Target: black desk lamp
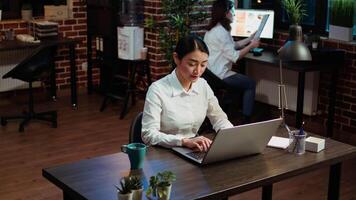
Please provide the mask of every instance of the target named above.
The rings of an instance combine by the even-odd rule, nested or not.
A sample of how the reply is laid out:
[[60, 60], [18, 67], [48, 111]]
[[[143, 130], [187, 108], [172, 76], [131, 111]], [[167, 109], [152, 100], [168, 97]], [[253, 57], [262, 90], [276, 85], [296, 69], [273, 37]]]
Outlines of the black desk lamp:
[[278, 51], [280, 61], [279, 64], [280, 80], [280, 84], [278, 85], [279, 91], [279, 106], [278, 106], [281, 111], [281, 118], [283, 118], [283, 123], [282, 125], [286, 127], [289, 132], [289, 129], [285, 122], [285, 116], [284, 109], [288, 109], [286, 91], [285, 92], [285, 87], [283, 79], [283, 75], [282, 66], [283, 62], [302, 61], [311, 61], [312, 57], [308, 48], [302, 41], [302, 33], [301, 26], [297, 31], [292, 34], [290, 32], [289, 39]]

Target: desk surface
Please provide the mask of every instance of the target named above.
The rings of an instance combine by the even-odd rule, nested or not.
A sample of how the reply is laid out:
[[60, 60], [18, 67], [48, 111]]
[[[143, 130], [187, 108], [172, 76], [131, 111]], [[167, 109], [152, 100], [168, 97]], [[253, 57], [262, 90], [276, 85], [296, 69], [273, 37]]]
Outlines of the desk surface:
[[[156, 147], [150, 147], [147, 154], [143, 171], [144, 177], [144, 186], [147, 186], [150, 176], [160, 171], [167, 170], [173, 171], [177, 176], [177, 180], [173, 183], [172, 194], [172, 199], [215, 199], [222, 197], [239, 193], [286, 179], [312, 170], [331, 165], [356, 156], [356, 147], [341, 143], [331, 139], [326, 139], [326, 149], [319, 153], [314, 153], [308, 152], [302, 156], [298, 156], [279, 149], [270, 148], [266, 148], [263, 154], [217, 163], [202, 167], [193, 164], [180, 157], [169, 150]], [[117, 199], [116, 190], [113, 185], [118, 184], [120, 177], [126, 176], [130, 174], [129, 167], [129, 161], [127, 155], [123, 153], [114, 154], [93, 158], [59, 166], [43, 169], [43, 176], [63, 190], [65, 194], [74, 199], [86, 199], [99, 200], [104, 199], [109, 200], [113, 200]], [[143, 172], [130, 172], [133, 174]]]
[[[329, 70], [333, 68], [333, 67], [342, 66], [342, 60], [340, 61], [341, 57], [343, 59], [342, 50], [334, 49], [322, 49], [315, 51], [311, 51], [312, 61], [305, 61], [287, 62], [283, 62], [283, 68], [289, 69], [294, 71], [303, 72], [316, 71]], [[280, 61], [278, 55], [276, 51], [265, 49], [261, 56], [255, 56], [251, 53], [245, 54], [247, 55], [243, 58], [247, 61], [259, 62], [265, 64], [270, 64], [274, 66], [279, 66]]]
[[50, 44], [54, 44], [58, 45], [63, 44], [67, 44], [76, 43], [80, 41], [76, 39], [64, 38], [57, 38], [59, 39], [43, 40], [39, 43], [21, 42], [23, 41], [13, 40], [9, 40], [1, 41], [0, 44], [0, 51], [4, 51], [15, 50], [19, 49], [36, 47], [41, 45]]

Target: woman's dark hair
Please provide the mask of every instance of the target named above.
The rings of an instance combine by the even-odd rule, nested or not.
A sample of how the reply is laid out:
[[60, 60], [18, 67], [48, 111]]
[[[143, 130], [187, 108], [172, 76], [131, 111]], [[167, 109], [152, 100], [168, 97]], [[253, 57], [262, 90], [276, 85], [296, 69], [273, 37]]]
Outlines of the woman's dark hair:
[[211, 14], [212, 12], [212, 18], [209, 24], [207, 29], [210, 30], [214, 27], [219, 23], [228, 31], [232, 30], [231, 29], [230, 23], [231, 23], [229, 19], [226, 18], [226, 16], [227, 12], [231, 10], [234, 6], [232, 1], [228, 0], [215, 0], [213, 4]]
[[198, 36], [194, 35], [189, 35], [179, 39], [174, 52], [176, 52], [178, 56], [179, 59], [181, 59], [188, 54], [196, 50], [199, 50], [209, 55], [209, 51], [207, 46], [203, 40]]

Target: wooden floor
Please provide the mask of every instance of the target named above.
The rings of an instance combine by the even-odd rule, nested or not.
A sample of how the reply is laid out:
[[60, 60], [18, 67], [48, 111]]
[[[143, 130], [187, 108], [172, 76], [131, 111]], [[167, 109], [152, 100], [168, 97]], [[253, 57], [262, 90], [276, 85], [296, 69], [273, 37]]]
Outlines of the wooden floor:
[[[142, 108], [142, 101], [132, 108], [123, 121], [117, 117], [120, 110], [119, 102], [113, 105], [109, 104], [106, 110], [101, 113], [99, 109], [102, 97], [97, 94], [89, 96], [83, 91], [79, 97], [78, 110], [71, 110], [68, 92], [64, 91], [59, 97], [58, 102], [49, 102], [40, 97], [34, 102], [41, 103], [34, 107], [39, 111], [53, 109], [58, 109], [58, 128], [54, 129], [44, 123], [34, 122], [29, 124], [24, 133], [18, 133], [18, 122], [11, 122], [5, 127], [0, 127], [0, 200], [34, 199], [38, 200], [45, 199], [62, 199], [62, 191], [41, 176], [41, 169], [47, 167], [89, 158], [118, 152], [120, 146], [128, 141], [128, 131], [131, 120]], [[311, 200], [326, 199], [328, 168], [307, 174], [274, 184], [274, 199], [296, 199]], [[342, 174], [341, 199], [348, 200], [356, 199], [356, 159], [344, 162]], [[11, 103], [3, 103], [4, 99], [0, 101], [0, 115], [20, 113], [25, 106], [19, 97], [6, 98]], [[231, 198], [232, 199], [260, 199], [260, 188]]]

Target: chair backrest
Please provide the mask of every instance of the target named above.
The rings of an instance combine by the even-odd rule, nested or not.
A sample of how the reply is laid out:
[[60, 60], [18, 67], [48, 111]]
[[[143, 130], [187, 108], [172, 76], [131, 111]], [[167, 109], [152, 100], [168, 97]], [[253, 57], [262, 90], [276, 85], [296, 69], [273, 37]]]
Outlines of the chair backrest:
[[208, 69], [206, 69], [202, 76], [208, 83], [214, 92], [215, 92], [220, 89], [224, 89], [228, 90], [229, 88], [228, 84], [227, 84], [221, 79]]
[[18, 64], [10, 71], [3, 76], [3, 78], [14, 78], [19, 79], [25, 81], [36, 80], [40, 78], [44, 72], [46, 72], [50, 71], [54, 68], [53, 63], [54, 65], [54, 57], [56, 50], [56, 45], [42, 45], [37, 48], [27, 57]]
[[131, 124], [129, 135], [129, 143], [143, 143], [141, 136], [142, 121], [142, 117], [143, 113], [141, 112], [137, 114], [137, 115], [133, 120]]

